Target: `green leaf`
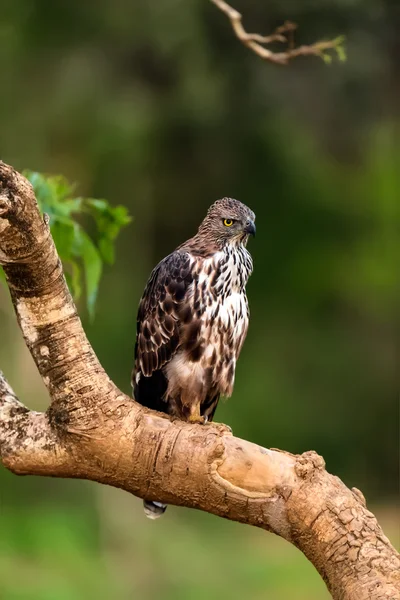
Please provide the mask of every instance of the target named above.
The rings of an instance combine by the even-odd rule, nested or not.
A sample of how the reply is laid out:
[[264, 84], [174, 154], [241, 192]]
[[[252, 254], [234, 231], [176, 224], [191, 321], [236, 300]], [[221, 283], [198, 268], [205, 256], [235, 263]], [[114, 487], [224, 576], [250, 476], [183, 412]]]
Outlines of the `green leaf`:
[[76, 261], [70, 260], [66, 266], [68, 270], [65, 270], [65, 274], [68, 285], [74, 299], [77, 300], [79, 299], [82, 293], [81, 280], [81, 269], [79, 265]]
[[[87, 198], [75, 196], [75, 185], [70, 183], [66, 178], [60, 175], [51, 176], [31, 171], [25, 171], [24, 175], [32, 185], [41, 211], [49, 216], [52, 235], [58, 252], [63, 264], [66, 279], [73, 297], [76, 301], [82, 296], [83, 280], [85, 285], [87, 311], [92, 320], [94, 316], [96, 300], [104, 263], [113, 264], [115, 257], [115, 241], [122, 228], [132, 221], [125, 206], [112, 206], [104, 199]], [[84, 227], [88, 218], [93, 220], [96, 226], [94, 235], [90, 237]], [[4, 279], [4, 273], [0, 266], [0, 280]]]
[[115, 253], [113, 241], [106, 237], [104, 237], [99, 240], [99, 249], [103, 260], [109, 264], [113, 264], [115, 259]]
[[339, 61], [344, 62], [347, 60], [347, 55], [344, 46], [340, 45], [339, 44], [336, 48], [336, 50], [338, 57]]
[[72, 252], [75, 236], [75, 225], [73, 221], [69, 219], [63, 219], [59, 217], [55, 217], [51, 226], [51, 232], [61, 260], [66, 261], [70, 259]]
[[111, 207], [105, 200], [101, 200], [90, 198], [85, 201], [85, 211], [89, 213], [94, 219], [96, 223], [98, 236], [98, 247], [103, 260], [109, 264], [113, 264], [115, 257], [114, 242], [119, 233], [121, 228], [131, 222], [131, 218], [128, 214], [127, 209], [123, 206]]
[[328, 53], [322, 52], [320, 55], [323, 60], [324, 60], [325, 64], [329, 65], [330, 64], [332, 63], [332, 58]]
[[94, 317], [95, 306], [99, 284], [102, 272], [102, 263], [100, 255], [96, 247], [90, 238], [82, 228], [76, 225], [75, 231], [74, 250], [74, 254], [78, 257], [82, 258], [84, 267], [87, 304], [88, 311], [91, 321]]

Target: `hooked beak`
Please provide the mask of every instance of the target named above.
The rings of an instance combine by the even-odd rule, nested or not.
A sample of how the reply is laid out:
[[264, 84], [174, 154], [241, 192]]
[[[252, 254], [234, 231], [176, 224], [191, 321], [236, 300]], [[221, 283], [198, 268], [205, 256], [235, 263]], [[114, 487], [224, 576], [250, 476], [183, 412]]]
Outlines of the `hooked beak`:
[[256, 227], [254, 222], [250, 220], [249, 219], [246, 223], [246, 225], [244, 231], [246, 234], [253, 235], [254, 238], [256, 234]]

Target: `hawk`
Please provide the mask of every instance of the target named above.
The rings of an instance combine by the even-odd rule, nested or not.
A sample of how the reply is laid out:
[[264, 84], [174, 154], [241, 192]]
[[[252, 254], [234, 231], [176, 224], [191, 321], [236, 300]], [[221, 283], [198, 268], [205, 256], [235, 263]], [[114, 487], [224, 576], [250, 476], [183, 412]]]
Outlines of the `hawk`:
[[[230, 397], [233, 390], [236, 364], [248, 330], [249, 310], [245, 287], [253, 268], [252, 259], [246, 247], [250, 235], [255, 235], [255, 214], [244, 204], [232, 198], [222, 198], [211, 205], [195, 236], [179, 246], [156, 266], [150, 276], [139, 305], [137, 320], [137, 333], [135, 349], [135, 364], [132, 376], [133, 395], [136, 401], [147, 407], [193, 423], [204, 423], [212, 421], [220, 396]], [[156, 502], [144, 501], [145, 514], [150, 518], [156, 518], [165, 512], [166, 505]]]

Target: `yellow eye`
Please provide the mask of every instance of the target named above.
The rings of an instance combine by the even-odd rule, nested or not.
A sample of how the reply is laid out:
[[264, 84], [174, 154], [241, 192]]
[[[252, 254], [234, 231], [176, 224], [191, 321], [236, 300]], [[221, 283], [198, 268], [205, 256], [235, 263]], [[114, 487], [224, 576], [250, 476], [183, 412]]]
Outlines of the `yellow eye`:
[[234, 221], [231, 219], [224, 219], [223, 223], [224, 223], [225, 226], [230, 227], [232, 226]]

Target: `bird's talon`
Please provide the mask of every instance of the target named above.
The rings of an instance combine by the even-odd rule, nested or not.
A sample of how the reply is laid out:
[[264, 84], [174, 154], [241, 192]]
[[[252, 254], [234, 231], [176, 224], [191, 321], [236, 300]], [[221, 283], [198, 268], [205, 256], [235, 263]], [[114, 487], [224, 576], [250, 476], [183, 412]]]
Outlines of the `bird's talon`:
[[190, 415], [188, 419], [188, 422], [192, 424], [199, 424], [204, 425], [206, 422], [205, 418], [202, 416], [194, 415]]

